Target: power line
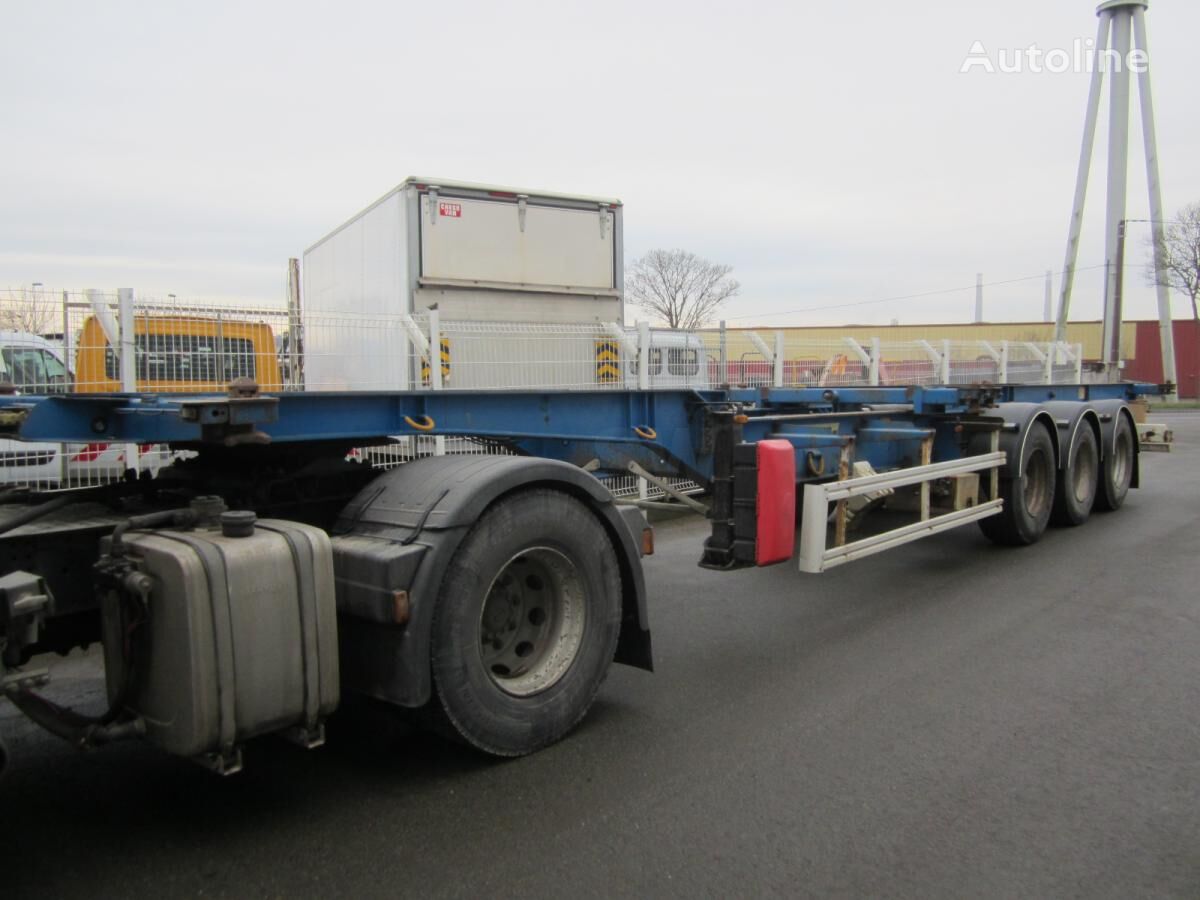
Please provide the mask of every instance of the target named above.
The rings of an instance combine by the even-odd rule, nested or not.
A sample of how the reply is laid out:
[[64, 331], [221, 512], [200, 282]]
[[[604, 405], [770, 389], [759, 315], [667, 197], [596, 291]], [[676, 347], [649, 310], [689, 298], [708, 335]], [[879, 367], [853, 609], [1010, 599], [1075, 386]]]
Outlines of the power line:
[[[946, 295], [975, 290], [977, 285], [973, 283], [968, 286], [935, 290], [917, 293], [819, 306], [806, 307], [767, 313], [773, 316], [783, 316], [801, 313], [832, 310]], [[1039, 274], [1004, 280], [985, 283], [983, 287], [996, 287], [1030, 281], [1042, 280], [1046, 277], [1044, 272]], [[761, 318], [763, 313], [736, 316], [725, 316], [726, 320], [733, 320], [751, 318]], [[1106, 268], [1105, 263], [1087, 267], [1078, 267], [1073, 271], [1080, 272]]]

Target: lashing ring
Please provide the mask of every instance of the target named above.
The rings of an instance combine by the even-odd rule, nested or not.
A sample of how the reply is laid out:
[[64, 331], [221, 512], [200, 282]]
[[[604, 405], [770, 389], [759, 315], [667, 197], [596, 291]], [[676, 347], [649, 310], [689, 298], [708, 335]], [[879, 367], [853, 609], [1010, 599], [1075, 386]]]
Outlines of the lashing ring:
[[806, 454], [806, 467], [810, 475], [815, 477], [819, 477], [823, 475], [825, 471], [825, 457], [820, 453], [809, 449]]
[[658, 436], [656, 430], [649, 426], [634, 426], [633, 430], [636, 435], [645, 440], [656, 440]]
[[435, 427], [435, 421], [430, 416], [423, 416], [418, 420], [406, 415], [404, 418], [405, 423], [417, 431], [425, 432], [432, 431]]

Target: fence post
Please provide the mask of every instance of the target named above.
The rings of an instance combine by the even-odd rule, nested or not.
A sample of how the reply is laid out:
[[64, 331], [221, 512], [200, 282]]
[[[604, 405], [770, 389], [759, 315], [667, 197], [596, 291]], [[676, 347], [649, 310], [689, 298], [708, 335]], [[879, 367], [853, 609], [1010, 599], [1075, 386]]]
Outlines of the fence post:
[[938, 350], [926, 340], [920, 339], [915, 342], [926, 354], [934, 365], [935, 377], [940, 377], [942, 369], [942, 357]]
[[871, 337], [871, 343], [869, 373], [869, 381], [871, 386], [880, 386], [880, 380], [881, 345], [879, 337]]
[[1045, 345], [1049, 352], [1043, 352], [1043, 349], [1035, 342], [1028, 341], [1021, 344], [1029, 354], [1035, 358], [1042, 366], [1041, 373], [1042, 383], [1049, 383], [1049, 375], [1053, 361], [1053, 348], [1050, 344]]
[[1009, 342], [1005, 340], [1001, 342], [1001, 347], [999, 363], [999, 382], [1002, 384], [1008, 384]]
[[93, 313], [100, 325], [105, 337], [116, 354], [120, 348], [120, 339], [119, 326], [113, 318], [110, 310], [102, 292], [94, 289], [86, 289], [85, 296]]
[[784, 387], [784, 354], [785, 350], [784, 335], [782, 331], [776, 330], [774, 334], [773, 382], [775, 387]]
[[288, 380], [291, 387], [302, 390], [304, 383], [302, 368], [302, 344], [301, 294], [300, 287], [299, 262], [298, 258], [290, 258], [288, 262], [288, 289], [287, 293], [288, 309]]
[[[651, 335], [648, 321], [638, 321], [636, 324], [638, 332], [637, 344], [638, 348], [638, 390], [649, 390], [649, 364]], [[646, 479], [636, 475], [638, 486], [638, 495], [641, 500], [649, 500], [649, 485]], [[721, 321], [721, 348], [722, 370], [725, 364], [725, 336], [724, 321]]]
[[727, 385], [729, 381], [728, 376], [727, 353], [727, 341], [726, 320], [720, 320], [719, 327], [720, 325], [719, 350], [720, 355], [719, 366], [719, 376], [721, 385]]
[[[68, 381], [72, 381], [75, 368], [72, 357], [72, 338], [70, 326], [69, 303], [69, 293], [65, 289], [62, 293], [62, 316], [64, 361], [69, 373]], [[63, 387], [68, 391], [74, 391], [72, 384], [68, 384]]]
[[[72, 343], [69, 320], [69, 294], [65, 289], [62, 293], [62, 311], [63, 331], [64, 363], [68, 370], [67, 383], [62, 387], [65, 391], [74, 392], [75, 388], [74, 380], [77, 372], [72, 360], [71, 347]], [[68, 455], [65, 451], [66, 445], [60, 443], [60, 451], [57, 455], [57, 465], [59, 476], [59, 483], [64, 485], [68, 483]]]
[[[860, 363], [867, 366], [869, 373], [872, 362], [870, 354], [865, 350], [857, 340], [852, 337], [844, 337], [843, 341], [854, 353]], [[868, 373], [868, 381], [871, 379]]]
[[430, 365], [430, 385], [432, 390], [441, 390], [443, 386], [441, 363], [441, 342], [440, 313], [435, 307], [428, 310], [429, 344], [428, 358]]
[[136, 342], [134, 330], [133, 290], [128, 288], [120, 288], [117, 293], [118, 302], [119, 372], [122, 392], [136, 392]]
[[[774, 375], [776, 354], [756, 332], [750, 330], [744, 334], [755, 347], [767, 365], [771, 367], [772, 377], [772, 383], [774, 383]], [[743, 384], [750, 383], [745, 366], [745, 356], [744, 353], [739, 368], [739, 382]]]
[[949, 385], [951, 382], [951, 343], [949, 339], [942, 340], [941, 381], [943, 385]]
[[638, 390], [649, 390], [649, 368], [650, 346], [651, 341], [649, 323], [645, 321], [639, 321], [637, 325], [638, 331]]
[[1082, 383], [1083, 351], [1083, 343], [1077, 343], [1074, 345], [1075, 365], [1075, 380], [1077, 384]]
[[[119, 370], [122, 392], [132, 393], [137, 391], [136, 344], [134, 313], [134, 293], [132, 288], [119, 288], [117, 294], [118, 303], [119, 355]], [[124, 448], [126, 467], [138, 471], [140, 462], [137, 444], [125, 443]]]
[[1048, 346], [1043, 366], [1043, 373], [1044, 383], [1049, 385], [1054, 383], [1053, 376], [1053, 369], [1056, 357], [1061, 349], [1056, 342], [1053, 346]]
[[[435, 308], [430, 308], [428, 312], [429, 338], [429, 346], [428, 357], [430, 365], [430, 386], [432, 390], [437, 391], [443, 388], [441, 356], [441, 344], [440, 311]], [[436, 436], [434, 440], [434, 456], [446, 456], [445, 436]]]

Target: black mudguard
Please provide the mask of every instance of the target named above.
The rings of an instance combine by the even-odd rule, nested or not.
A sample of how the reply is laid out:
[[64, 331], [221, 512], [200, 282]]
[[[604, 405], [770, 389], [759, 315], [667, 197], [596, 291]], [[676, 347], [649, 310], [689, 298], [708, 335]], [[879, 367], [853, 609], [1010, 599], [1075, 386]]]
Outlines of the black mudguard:
[[[332, 533], [337, 573], [342, 680], [345, 688], [409, 707], [422, 706], [431, 696], [430, 647], [433, 612], [446, 571], [461, 541], [486, 509], [505, 495], [530, 487], [554, 487], [586, 503], [609, 532], [621, 569], [623, 614], [615, 661], [648, 670], [653, 669], [644, 580], [640, 560], [641, 538], [603, 484], [581, 469], [559, 461], [526, 457], [487, 456], [427, 457], [386, 472], [370, 483], [345, 507]], [[394, 591], [408, 591], [407, 623], [395, 624]]]
[[1140, 485], [1140, 455], [1136, 424], [1128, 404], [1124, 400], [1097, 400], [1090, 405], [1098, 414], [1101, 432], [1100, 451], [1102, 460], [1107, 459], [1112, 452], [1115, 444], [1117, 424], [1122, 417], [1126, 418], [1134, 432], [1133, 449], [1133, 469], [1130, 486], [1137, 489]]
[[[1059, 465], [1062, 457], [1059, 430], [1053, 417], [1044, 404], [1030, 403], [1002, 403], [986, 412], [989, 417], [1002, 419], [1005, 423], [999, 437], [999, 449], [1006, 453], [1008, 459], [1001, 470], [1002, 478], [1015, 479], [1021, 476], [1022, 452], [1032, 424], [1039, 421], [1044, 423], [1050, 433]], [[969, 452], [973, 455], [986, 453], [989, 449], [990, 435], [986, 432], [978, 432], [972, 436]]]
[[1100, 419], [1100, 415], [1093, 404], [1079, 401], [1051, 401], [1042, 405], [1053, 419], [1059, 436], [1058, 445], [1060, 449], [1058, 463], [1060, 470], [1067, 470], [1072, 462], [1069, 455], [1074, 445], [1076, 435], [1079, 429], [1085, 427], [1092, 427], [1096, 433], [1098, 448], [1103, 441], [1103, 429]]

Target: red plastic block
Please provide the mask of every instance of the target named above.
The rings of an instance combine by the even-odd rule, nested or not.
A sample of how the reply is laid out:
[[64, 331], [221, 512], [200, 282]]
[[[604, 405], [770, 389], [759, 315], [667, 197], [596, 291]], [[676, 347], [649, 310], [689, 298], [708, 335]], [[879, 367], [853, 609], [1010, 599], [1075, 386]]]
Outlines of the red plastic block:
[[791, 560], [794, 551], [796, 489], [795, 466], [795, 451], [791, 443], [785, 440], [762, 440], [757, 443], [757, 489], [756, 506], [757, 528], [755, 548], [755, 562], [759, 567]]

